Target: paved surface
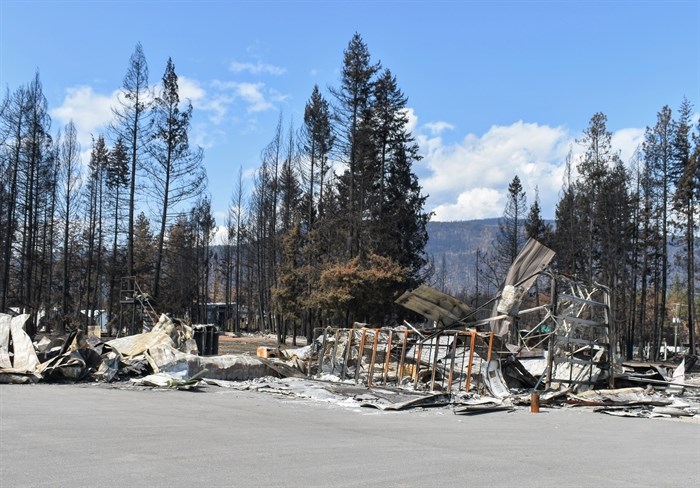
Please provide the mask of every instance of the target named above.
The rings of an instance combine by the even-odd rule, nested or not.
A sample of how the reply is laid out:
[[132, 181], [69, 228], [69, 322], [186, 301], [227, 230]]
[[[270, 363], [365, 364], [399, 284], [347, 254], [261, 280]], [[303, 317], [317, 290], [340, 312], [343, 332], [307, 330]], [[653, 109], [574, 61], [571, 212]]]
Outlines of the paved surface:
[[91, 385], [40, 385], [0, 385], [0, 487], [181, 487], [270, 487], [358, 486], [405, 487], [529, 487], [627, 487], [700, 486], [700, 423], [653, 419], [617, 418], [574, 409], [549, 410], [536, 415], [523, 410], [512, 413], [498, 412], [476, 416], [456, 416], [447, 408], [386, 413], [371, 409], [350, 409], [323, 403], [278, 398], [268, 394], [227, 390], [208, 386], [205, 392], [146, 390], [124, 390]]

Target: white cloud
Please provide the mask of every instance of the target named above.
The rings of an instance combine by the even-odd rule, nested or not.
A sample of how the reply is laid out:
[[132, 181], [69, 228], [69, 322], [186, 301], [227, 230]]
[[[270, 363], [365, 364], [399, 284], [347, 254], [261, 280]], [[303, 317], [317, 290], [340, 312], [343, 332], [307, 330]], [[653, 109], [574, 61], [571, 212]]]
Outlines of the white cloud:
[[249, 168], [244, 168], [243, 175], [243, 180], [246, 181], [250, 181], [254, 180], [255, 176], [256, 173], [258, 168], [256, 167], [247, 167]]
[[280, 92], [277, 90], [270, 88], [268, 91], [270, 99], [275, 102], [282, 102], [288, 99], [289, 99], [289, 95], [284, 94]]
[[[84, 150], [90, 147], [93, 135], [104, 132], [113, 118], [112, 107], [118, 107], [121, 90], [116, 90], [107, 95], [95, 92], [91, 86], [79, 86], [66, 89], [66, 95], [60, 106], [51, 111], [51, 115], [64, 126], [72, 119], [78, 131], [78, 140]], [[178, 81], [181, 100], [190, 100], [197, 112], [206, 113], [210, 124], [218, 125], [224, 120], [229, 106], [235, 101], [235, 97], [229, 94], [223, 93], [209, 95], [197, 80], [179, 76]], [[206, 128], [200, 126], [196, 130], [200, 132], [198, 144], [204, 147], [211, 146], [216, 138], [211, 135], [205, 137]]]
[[234, 61], [229, 66], [229, 70], [235, 73], [248, 72], [255, 75], [263, 73], [270, 74], [278, 76], [283, 74], [286, 72], [286, 68], [276, 66], [258, 61], [255, 63], [245, 63]]
[[209, 114], [209, 122], [215, 125], [221, 124], [224, 120], [228, 110], [228, 106], [234, 102], [234, 97], [227, 94], [216, 94], [200, 101], [193, 105], [196, 109], [208, 112]]
[[78, 141], [84, 151], [91, 146], [93, 137], [104, 131], [113, 117], [112, 107], [117, 105], [118, 89], [108, 95], [96, 93], [91, 86], [79, 86], [66, 89], [66, 95], [61, 105], [51, 111], [51, 115], [63, 125], [72, 120], [76, 126]]
[[446, 122], [440, 121], [436, 122], [431, 122], [424, 124], [424, 127], [429, 130], [432, 135], [438, 135], [442, 132], [446, 130], [453, 130], [454, 126]]
[[191, 79], [182, 76], [178, 76], [178, 81], [179, 95], [181, 100], [190, 100], [195, 108], [199, 108], [199, 102], [204, 101], [206, 96], [206, 93], [197, 80]]
[[247, 104], [247, 111], [250, 113], [255, 113], [273, 109], [275, 108], [274, 104], [268, 98], [268, 97], [275, 101], [283, 100], [284, 96], [274, 90], [267, 90], [267, 98], [265, 92], [265, 83], [259, 83], [237, 82], [230, 81], [230, 82], [215, 81], [214, 86], [222, 90], [228, 90], [233, 92], [233, 96], [242, 100]]
[[[213, 246], [214, 245], [224, 245], [227, 243], [228, 233], [226, 226], [216, 226], [215, 232], [211, 242]], [[221, 211], [216, 213], [222, 213]]]
[[[205, 113], [209, 123], [215, 125], [219, 125], [224, 121], [228, 111], [228, 107], [234, 102], [234, 97], [228, 94], [217, 93], [213, 94], [204, 89], [198, 80], [185, 77], [179, 75], [178, 80], [179, 93], [181, 101], [189, 100], [197, 113]], [[212, 144], [213, 137], [205, 137], [209, 141], [205, 143], [202, 136], [198, 145], [206, 148]], [[203, 130], [201, 126], [199, 130]]]
[[459, 194], [455, 203], [446, 203], [439, 205], [433, 209], [434, 213], [433, 220], [438, 221], [448, 221], [482, 219], [498, 216], [502, 213], [505, 203], [505, 196], [502, 191], [492, 188], [479, 187], [468, 189]]
[[212, 148], [226, 139], [226, 133], [222, 129], [214, 127], [208, 124], [200, 123], [196, 124], [193, 124], [191, 128], [190, 139], [197, 146], [207, 149]]
[[249, 104], [247, 110], [250, 112], [259, 112], [274, 108], [271, 102], [265, 99], [265, 97], [262, 92], [264, 85], [263, 83], [237, 83], [236, 94]]
[[[439, 134], [444, 130], [453, 128], [448, 123], [428, 123], [418, 127], [416, 136], [424, 158], [415, 168], [420, 177], [424, 193], [429, 195], [426, 208], [435, 212], [434, 220], [441, 221], [488, 218], [501, 216], [506, 202], [507, 189], [514, 176], [518, 175], [526, 192], [529, 206], [534, 200], [537, 187], [544, 218], [553, 218], [556, 204], [559, 198], [563, 180], [565, 159], [571, 148], [573, 169], [584, 149], [574, 141], [579, 135], [572, 134], [563, 127], [553, 127], [519, 121], [508, 126], [493, 126], [484, 135], [468, 134], [460, 141], [452, 144], [445, 143]], [[618, 150], [623, 161], [627, 162], [643, 139], [644, 129], [629, 128], [614, 132], [611, 143], [614, 149]]]
[[[440, 121], [433, 122], [427, 122], [420, 127], [420, 132], [424, 132], [426, 131], [433, 136], [438, 136], [443, 132], [447, 130], [453, 130], [454, 126], [448, 122]], [[418, 117], [413, 108], [408, 107], [403, 109], [408, 119], [406, 126], [407, 131], [415, 134], [418, 128]]]
[[[508, 185], [515, 175], [519, 176], [530, 199], [534, 199], [534, 188], [538, 186], [545, 217], [551, 217], [550, 212], [561, 185], [561, 172], [559, 168], [565, 157], [572, 139], [566, 130], [560, 127], [554, 128], [520, 121], [508, 126], [494, 126], [482, 136], [468, 134], [460, 143], [445, 145], [440, 137], [419, 135], [418, 139], [424, 154], [422, 165], [427, 166], [428, 174], [422, 181], [426, 193], [430, 195], [430, 202], [441, 220], [459, 220], [468, 215], [479, 216], [474, 218], [497, 217], [502, 214], [505, 199], [496, 197], [504, 195]], [[432, 134], [435, 126], [427, 126], [427, 130]]]
[[405, 128], [408, 132], [413, 133], [416, 129], [418, 122], [418, 118], [415, 114], [414, 109], [410, 108], [405, 108], [404, 111], [406, 114], [408, 120]]
[[625, 164], [629, 163], [634, 153], [638, 147], [640, 147], [644, 139], [644, 135], [645, 129], [630, 128], [617, 131], [612, 135], [611, 142], [613, 148], [620, 151], [620, 157]]

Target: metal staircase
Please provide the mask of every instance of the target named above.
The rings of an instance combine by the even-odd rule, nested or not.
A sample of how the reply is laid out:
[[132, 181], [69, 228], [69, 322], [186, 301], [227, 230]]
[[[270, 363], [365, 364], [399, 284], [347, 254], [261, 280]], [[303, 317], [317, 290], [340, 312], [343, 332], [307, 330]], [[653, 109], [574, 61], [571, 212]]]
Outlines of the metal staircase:
[[[121, 277], [120, 294], [120, 311], [119, 334], [126, 330], [125, 319], [130, 318], [128, 329], [129, 335], [150, 331], [160, 318], [153, 307], [153, 301], [152, 297], [143, 291], [134, 277]], [[141, 331], [138, 330], [137, 323], [141, 325]], [[129, 309], [132, 313], [128, 318]]]

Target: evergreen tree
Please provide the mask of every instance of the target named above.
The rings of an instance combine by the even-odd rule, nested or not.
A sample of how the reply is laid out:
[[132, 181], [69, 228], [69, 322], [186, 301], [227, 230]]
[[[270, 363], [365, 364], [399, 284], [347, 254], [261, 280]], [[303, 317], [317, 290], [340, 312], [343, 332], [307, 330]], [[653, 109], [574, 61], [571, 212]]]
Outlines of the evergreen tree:
[[348, 326], [355, 321], [370, 323], [385, 323], [391, 320], [391, 316], [387, 313], [387, 305], [396, 298], [396, 290], [401, 289], [405, 286], [407, 271], [390, 258], [371, 253], [363, 260], [357, 257], [345, 262], [326, 266], [321, 273], [321, 278], [313, 293], [312, 299], [325, 312], [328, 319], [344, 324]]
[[610, 305], [612, 313], [609, 318], [611, 337], [615, 340], [621, 337], [632, 314], [628, 307], [629, 291], [632, 287], [631, 266], [633, 236], [631, 224], [632, 216], [632, 201], [629, 188], [630, 176], [623, 162], [617, 157], [605, 177], [597, 206], [597, 216], [600, 239], [600, 253], [598, 281], [608, 287], [610, 294]]
[[374, 163], [374, 148], [372, 144], [372, 112], [374, 85], [374, 77], [379, 68], [378, 64], [371, 63], [369, 50], [359, 34], [355, 33], [344, 53], [340, 88], [330, 90], [336, 100], [334, 108], [335, 132], [338, 137], [338, 156], [347, 167], [338, 180], [344, 219], [344, 231], [346, 235], [346, 256], [350, 258], [360, 255], [360, 248], [366, 236], [362, 218], [368, 209], [367, 198], [377, 169]]
[[274, 310], [280, 317], [280, 325], [277, 330], [278, 342], [282, 344], [286, 342], [286, 337], [289, 324], [293, 327], [293, 341], [296, 346], [296, 322], [301, 319], [301, 311], [305, 309], [306, 293], [306, 285], [303, 268], [301, 265], [303, 257], [302, 253], [300, 219], [297, 213], [297, 222], [288, 229], [282, 236], [281, 250], [282, 254], [279, 273], [276, 282], [272, 288], [272, 302]]
[[121, 139], [127, 150], [129, 165], [129, 193], [127, 239], [127, 268], [126, 272], [128, 276], [134, 276], [134, 228], [136, 205], [136, 182], [137, 172], [144, 163], [144, 150], [150, 130], [148, 118], [148, 108], [150, 93], [148, 82], [148, 67], [141, 43], [137, 43], [134, 52], [131, 56], [119, 98], [120, 107], [113, 110], [114, 118], [112, 129], [117, 139]]
[[140, 212], [137, 217], [134, 227], [134, 278], [141, 288], [146, 293], [150, 293], [150, 289], [149, 285], [152, 281], [156, 248], [156, 241], [152, 232], [150, 222], [144, 212]]
[[[302, 191], [297, 174], [297, 157], [295, 149], [293, 132], [291, 125], [287, 142], [287, 154], [283, 162], [278, 182], [280, 207], [279, 213], [280, 219], [278, 234], [279, 243], [277, 247], [279, 254], [276, 261], [278, 270], [274, 273], [275, 279], [271, 296], [277, 317], [277, 328], [278, 340], [282, 343], [286, 342], [287, 326], [290, 321], [294, 327], [294, 340], [296, 344], [296, 321], [301, 318], [299, 306], [303, 303], [305, 297], [301, 285], [293, 287], [298, 296], [294, 303], [295, 310], [290, 309], [292, 302], [282, 298], [284, 292], [275, 299], [275, 285], [278, 291], [286, 287], [283, 282], [289, 283], [291, 274], [300, 276], [298, 268], [301, 264], [301, 233], [300, 224], [302, 212]], [[290, 279], [295, 282], [300, 281], [295, 278]], [[288, 305], [279, 305], [286, 302]]]
[[375, 230], [380, 238], [373, 252], [389, 257], [408, 272], [406, 279], [406, 287], [415, 287], [423, 281], [422, 271], [426, 264], [426, 260], [424, 251], [428, 240], [427, 225], [432, 214], [424, 210], [426, 198], [422, 193], [418, 179], [412, 170], [412, 164], [420, 159], [418, 148], [409, 134], [404, 133], [394, 141], [399, 143], [392, 149], [392, 157], [389, 163], [388, 174], [384, 197], [385, 201], [381, 227]]
[[576, 187], [572, 172], [572, 151], [570, 150], [565, 162], [564, 179], [559, 201], [556, 206], [555, 213], [555, 236], [552, 243], [554, 249], [557, 253], [556, 258], [558, 271], [574, 276], [580, 276], [580, 248], [577, 244], [580, 238], [580, 228], [576, 206], [577, 198]]
[[632, 250], [631, 246], [632, 236], [630, 231], [631, 205], [629, 186], [629, 174], [611, 143], [612, 135], [607, 128], [607, 117], [601, 113], [595, 113], [591, 119], [588, 127], [579, 143], [584, 147], [584, 153], [578, 165], [579, 178], [576, 183], [577, 200], [576, 207], [581, 234], [580, 242], [583, 249], [580, 262], [577, 268], [582, 270], [581, 278], [588, 283], [600, 282], [610, 289], [611, 308], [615, 313], [609, 318], [613, 340], [619, 339], [618, 331], [623, 331], [628, 320], [626, 312], [626, 292], [632, 285], [630, 274]]
[[146, 166], [150, 184], [159, 206], [160, 216], [152, 292], [158, 298], [167, 223], [174, 210], [184, 201], [198, 195], [206, 186], [206, 173], [202, 164], [203, 157], [201, 148], [194, 149], [190, 147], [188, 134], [192, 112], [192, 105], [188, 103], [185, 110], [180, 110], [178, 79], [172, 59], [169, 58], [163, 78], [160, 95], [156, 97], [151, 107], [154, 129], [148, 151], [151, 157], [151, 164]]
[[[51, 120], [48, 114], [48, 106], [38, 72], [27, 87], [27, 97], [26, 114], [27, 130], [22, 141], [22, 154], [20, 160], [20, 171], [21, 185], [17, 205], [19, 212], [19, 257], [16, 289], [18, 304], [27, 311], [37, 311], [42, 305], [42, 293], [47, 289], [47, 284], [41, 282], [41, 275], [44, 268], [41, 257], [47, 255], [41, 247], [43, 243], [42, 234], [48, 224], [44, 218], [48, 194], [53, 183], [50, 178], [52, 164], [51, 159], [53, 141], [49, 133]], [[34, 317], [30, 323], [28, 332], [33, 333], [36, 323]]]
[[[538, 187], [536, 185], [535, 190], [535, 197], [524, 223], [525, 233], [526, 237], [534, 239], [547, 246], [551, 245], [550, 241], [552, 233], [551, 225], [546, 223], [542, 217], [540, 208]], [[539, 280], [534, 283], [535, 306], [540, 307], [540, 297]], [[538, 312], [539, 320], [541, 317]]]
[[695, 325], [696, 321], [695, 308], [695, 235], [696, 229], [695, 214], [700, 198], [700, 167], [699, 163], [700, 147], [695, 133], [696, 144], [693, 150], [691, 138], [691, 127], [692, 105], [685, 97], [679, 109], [677, 119], [674, 123], [674, 138], [672, 142], [672, 160], [671, 167], [674, 184], [676, 190], [672, 197], [674, 211], [679, 215], [676, 225], [683, 237], [686, 290], [686, 306], [687, 310], [686, 321], [689, 334], [690, 354], [696, 355], [695, 338]]
[[2, 181], [2, 232], [0, 232], [0, 242], [2, 242], [2, 260], [0, 267], [2, 278], [0, 285], [0, 310], [4, 311], [10, 302], [12, 271], [12, 251], [17, 229], [17, 206], [19, 187], [20, 158], [22, 151], [22, 141], [26, 132], [26, 103], [27, 95], [25, 87], [20, 87], [11, 94], [7, 92], [2, 103], [0, 134], [2, 135], [1, 156], [0, 162], [3, 176]]
[[652, 348], [653, 354], [653, 359], [657, 359], [659, 349], [667, 322], [667, 296], [669, 261], [668, 253], [669, 237], [670, 198], [672, 194], [671, 181], [672, 144], [674, 137], [673, 133], [672, 112], [668, 106], [664, 106], [657, 116], [657, 124], [652, 128], [647, 128], [643, 145], [644, 156], [649, 166], [654, 189], [653, 208], [653, 215], [655, 219], [655, 232], [658, 236], [654, 253], [653, 274], [655, 292], [654, 309], [654, 320], [655, 328]]
[[526, 195], [518, 176], [516, 175], [509, 185], [507, 199], [503, 215], [499, 222], [498, 230], [492, 253], [489, 259], [490, 263], [492, 284], [498, 288], [505, 277], [510, 266], [514, 261], [525, 242], [524, 222], [526, 217], [527, 207]]
[[194, 230], [194, 249], [196, 268], [197, 272], [196, 279], [197, 298], [196, 302], [198, 306], [192, 316], [201, 323], [208, 323], [207, 306], [210, 300], [210, 291], [209, 287], [212, 268], [212, 260], [213, 254], [211, 248], [211, 243], [216, 227], [215, 219], [211, 211], [211, 199], [207, 196], [199, 199], [191, 211], [191, 219]]
[[[311, 96], [305, 107], [304, 118], [304, 124], [302, 128], [302, 144], [308, 165], [307, 218], [307, 225], [310, 231], [314, 228], [314, 213], [323, 218], [323, 198], [328, 169], [328, 159], [335, 139], [331, 131], [329, 106], [327, 101], [322, 96], [317, 85], [315, 85]], [[319, 209], [314, 209], [315, 203]], [[316, 183], [319, 187], [316, 192]]]
[[414, 141], [411, 136], [405, 133], [405, 129], [408, 119], [405, 109], [407, 98], [398, 87], [396, 78], [386, 67], [381, 73], [374, 86], [374, 102], [372, 107], [373, 119], [373, 136], [378, 162], [378, 190], [374, 198], [369, 199], [370, 207], [376, 215], [377, 228], [381, 229], [384, 224], [384, 206], [387, 180], [391, 160], [397, 151], [405, 150], [407, 145]]
[[550, 245], [551, 236], [552, 230], [551, 225], [546, 223], [541, 214], [541, 210], [539, 198], [539, 192], [537, 187], [535, 187], [535, 197], [524, 223], [526, 237], [535, 239], [537, 240], [545, 245]]
[[[123, 192], [129, 184], [129, 169], [128, 156], [122, 139], [118, 138], [108, 156], [106, 170], [106, 185], [110, 199], [109, 206], [113, 214], [112, 233], [112, 249], [109, 267], [109, 302], [108, 309], [110, 318], [114, 318], [116, 310], [115, 305], [118, 300], [116, 285], [118, 278], [122, 276], [119, 257], [120, 253], [119, 239], [121, 218], [123, 206]], [[111, 334], [111, 330], [107, 332]]]
[[62, 302], [62, 314], [67, 318], [75, 312], [73, 305], [71, 285], [73, 281], [71, 277], [71, 263], [74, 256], [71, 244], [71, 238], [74, 232], [80, 179], [80, 148], [77, 138], [77, 131], [73, 123], [69, 122], [66, 127], [61, 145], [60, 155], [62, 190], [62, 202], [60, 213], [63, 223], [63, 247], [62, 251], [63, 271]]
[[229, 240], [233, 232], [235, 245], [235, 313], [234, 332], [240, 333], [241, 311], [241, 305], [242, 295], [241, 291], [242, 281], [242, 260], [243, 252], [242, 247], [244, 238], [246, 215], [245, 216], [244, 195], [245, 191], [243, 181], [242, 168], [239, 168], [237, 183], [232, 198], [232, 204], [230, 208], [231, 225], [236, 227], [229, 227]]
[[612, 149], [611, 141], [612, 135], [606, 128], [607, 118], [603, 113], [598, 112], [590, 119], [589, 126], [584, 132], [583, 137], [577, 142], [584, 147], [584, 153], [577, 167], [579, 176], [576, 183], [578, 223], [581, 233], [581, 240], [578, 245], [582, 248], [580, 268], [582, 272], [581, 278], [588, 283], [594, 283], [599, 269], [599, 263], [601, 255], [601, 226], [606, 209], [600, 206], [602, 189], [610, 167], [619, 159]]
[[294, 140], [293, 131], [290, 125], [290, 130], [287, 145], [287, 154], [283, 162], [279, 177], [278, 185], [280, 207], [279, 212], [280, 219], [279, 226], [279, 232], [283, 234], [287, 232], [292, 227], [294, 218], [296, 214], [301, 214], [302, 192], [297, 172], [298, 158], [294, 146]]
[[[335, 140], [331, 128], [331, 122], [328, 102], [322, 96], [316, 84], [311, 96], [305, 107], [304, 118], [304, 124], [301, 131], [301, 146], [303, 150], [302, 161], [307, 161], [308, 169], [307, 175], [308, 187], [305, 197], [306, 210], [305, 215], [306, 232], [305, 237], [306, 275], [305, 305], [309, 307], [312, 283], [317, 283], [320, 276], [319, 263], [323, 257], [330, 255], [330, 247], [327, 240], [322, 239], [320, 229], [326, 228], [327, 219], [325, 202], [328, 194], [328, 184], [329, 156]], [[305, 311], [304, 320], [307, 339], [312, 339], [312, 324], [316, 317], [316, 310], [311, 306]], [[320, 220], [321, 226], [316, 222]]]
[[[4, 177], [0, 192], [0, 246], [3, 255], [0, 261], [0, 310], [10, 306], [15, 306], [26, 312], [38, 311], [50, 296], [51, 284], [47, 281], [52, 260], [51, 237], [49, 230], [53, 228], [54, 218], [51, 196], [55, 194], [56, 180], [54, 142], [49, 133], [51, 120], [38, 71], [31, 82], [10, 94], [8, 89], [0, 107], [0, 168]], [[27, 331], [32, 334], [37, 323], [33, 319], [27, 326]]]
[[167, 313], [186, 314], [193, 318], [193, 305], [197, 299], [197, 279], [198, 271], [196, 267], [197, 262], [194, 244], [195, 240], [193, 224], [186, 215], [180, 215], [170, 227], [168, 233], [168, 245], [169, 251], [164, 257], [162, 276], [163, 283], [161, 297], [158, 302], [159, 309]]
[[[85, 202], [87, 226], [86, 230], [87, 252], [86, 261], [85, 300], [87, 312], [101, 308], [98, 304], [98, 298], [100, 286], [101, 271], [102, 232], [103, 228], [102, 224], [103, 190], [106, 170], [109, 157], [108, 150], [103, 137], [99, 135], [97, 140], [93, 140], [93, 144], [88, 165], [88, 174], [85, 189]], [[94, 319], [91, 313], [85, 313], [85, 326], [89, 325], [90, 319]]]
[[[335, 99], [334, 112], [335, 158], [346, 167], [337, 177], [333, 191], [322, 191], [317, 221], [306, 245], [318, 250], [314, 259], [309, 259], [313, 269], [308, 274], [309, 283], [322, 281], [325, 272], [326, 290], [322, 293], [309, 293], [309, 309], [325, 309], [327, 318], [329, 303], [335, 303], [331, 308], [337, 310], [338, 303], [328, 299], [331, 294], [344, 293], [341, 289], [332, 290], [333, 284], [340, 286], [338, 281], [329, 277], [350, 273], [355, 280], [369, 280], [365, 285], [369, 287], [375, 273], [382, 275], [381, 269], [373, 270], [370, 264], [401, 268], [400, 279], [394, 282], [393, 296], [422, 281], [426, 262], [424, 252], [427, 236], [426, 225], [431, 215], [424, 211], [425, 198], [413, 170], [413, 163], [420, 160], [417, 144], [407, 129], [408, 118], [406, 108], [407, 98], [398, 87], [396, 79], [389, 70], [380, 71], [380, 65], [371, 62], [367, 47], [359, 34], [355, 34], [345, 50], [340, 88], [330, 90]], [[394, 300], [389, 298], [381, 311], [366, 307], [353, 298], [343, 302], [346, 322], [352, 317], [369, 315], [388, 318], [396, 311], [388, 305]], [[337, 253], [342, 246], [345, 253]]]
[[390, 257], [400, 265], [410, 270], [409, 286], [415, 286], [424, 279], [420, 274], [426, 263], [424, 249], [427, 242], [426, 226], [431, 214], [424, 211], [426, 197], [421, 194], [421, 188], [417, 178], [413, 171], [413, 164], [421, 159], [415, 139], [407, 129], [408, 119], [406, 108], [407, 98], [399, 88], [396, 78], [389, 69], [384, 69], [375, 84], [375, 93], [373, 107], [373, 138], [377, 163], [377, 181], [374, 186], [374, 194], [368, 199], [371, 204], [370, 213], [372, 219], [371, 234], [372, 252]]

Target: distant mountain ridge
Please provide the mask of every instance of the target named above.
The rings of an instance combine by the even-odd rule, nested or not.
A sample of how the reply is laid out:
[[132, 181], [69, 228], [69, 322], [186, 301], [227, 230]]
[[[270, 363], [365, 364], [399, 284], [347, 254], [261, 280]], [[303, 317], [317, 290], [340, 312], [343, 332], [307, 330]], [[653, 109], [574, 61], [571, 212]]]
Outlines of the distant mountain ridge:
[[445, 222], [432, 222], [427, 223], [428, 240], [425, 250], [427, 257], [433, 261], [436, 275], [441, 271], [444, 261], [445, 267], [445, 284], [449, 292], [455, 294], [465, 289], [469, 290], [475, 285], [477, 249], [481, 251], [482, 257], [490, 249], [498, 232], [499, 218], [492, 218], [488, 219]]

